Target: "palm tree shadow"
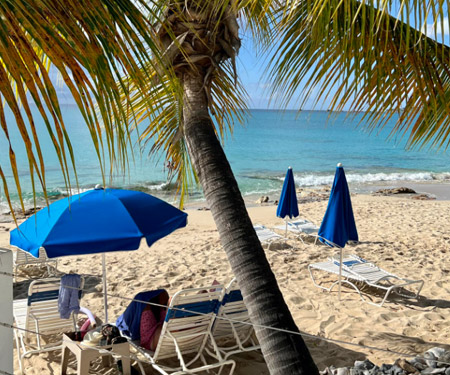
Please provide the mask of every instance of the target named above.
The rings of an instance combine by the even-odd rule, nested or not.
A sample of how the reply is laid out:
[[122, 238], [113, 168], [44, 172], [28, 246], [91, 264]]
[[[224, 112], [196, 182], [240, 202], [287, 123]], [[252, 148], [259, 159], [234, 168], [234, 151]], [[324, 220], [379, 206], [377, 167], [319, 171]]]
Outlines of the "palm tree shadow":
[[[315, 338], [304, 337], [305, 342], [319, 370], [332, 365], [338, 367], [351, 366], [357, 360], [363, 360], [367, 357], [364, 353], [345, 348], [339, 345]], [[232, 357], [235, 361], [240, 373], [247, 373], [246, 368], [253, 373], [257, 373], [263, 375], [268, 375], [270, 374], [264, 359], [260, 351], [254, 351], [245, 353], [237, 354]]]
[[[26, 278], [28, 279], [18, 281], [13, 284], [13, 300], [27, 298], [28, 294], [29, 287], [32, 282], [40, 279], [34, 279]], [[83, 275], [84, 281], [83, 294], [94, 293], [98, 293], [98, 290], [96, 288], [97, 285], [101, 284], [102, 278], [98, 276], [94, 275], [89, 275], [85, 274]]]
[[364, 360], [367, 356], [365, 353], [346, 348], [340, 345], [322, 340], [318, 338], [310, 338], [306, 337], [304, 339], [309, 350], [319, 370], [321, 370], [332, 365], [335, 367], [353, 366], [354, 362], [358, 360]]
[[[400, 287], [396, 292], [392, 292], [387, 298], [384, 306], [388, 306], [388, 304], [396, 304], [405, 306], [413, 309], [416, 308], [450, 308], [450, 300], [438, 299], [433, 299], [420, 295], [416, 300], [415, 296], [415, 292]], [[357, 283], [360, 291], [364, 297], [364, 299], [375, 303], [380, 303], [385, 295], [385, 291], [365, 284]], [[353, 292], [352, 288], [348, 291]], [[347, 288], [343, 289], [347, 290]]]
[[417, 307], [424, 308], [431, 307], [442, 308], [446, 308], [446, 309], [450, 308], [450, 300], [438, 299], [431, 299], [423, 296], [419, 296], [418, 299], [406, 299], [396, 295], [392, 295], [389, 299], [390, 302], [392, 302], [404, 305], [408, 307]]
[[429, 349], [434, 347], [438, 347], [442, 348], [446, 350], [450, 350], [450, 346], [449, 343], [428, 342], [419, 337], [409, 336], [402, 335], [390, 332], [379, 332], [377, 333], [371, 334], [371, 339], [375, 342], [383, 342], [385, 347], [389, 349], [400, 353], [404, 352], [406, 356], [416, 353], [421, 354]]

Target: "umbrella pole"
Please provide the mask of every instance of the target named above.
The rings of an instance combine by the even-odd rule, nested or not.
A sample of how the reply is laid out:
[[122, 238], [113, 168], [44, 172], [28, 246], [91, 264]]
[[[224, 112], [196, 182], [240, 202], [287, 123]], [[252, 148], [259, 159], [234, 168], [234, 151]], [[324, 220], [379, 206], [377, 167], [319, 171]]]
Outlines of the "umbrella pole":
[[105, 253], [102, 253], [102, 257], [103, 283], [104, 300], [105, 316], [105, 323], [108, 323], [108, 309], [107, 290], [106, 270], [106, 268]]
[[339, 302], [341, 299], [341, 284], [342, 270], [343, 254], [343, 250], [344, 249], [340, 248], [340, 253], [339, 270], [339, 285], [338, 292]]
[[287, 238], [288, 222], [287, 217], [285, 220], [286, 227], [285, 230], [285, 238]]

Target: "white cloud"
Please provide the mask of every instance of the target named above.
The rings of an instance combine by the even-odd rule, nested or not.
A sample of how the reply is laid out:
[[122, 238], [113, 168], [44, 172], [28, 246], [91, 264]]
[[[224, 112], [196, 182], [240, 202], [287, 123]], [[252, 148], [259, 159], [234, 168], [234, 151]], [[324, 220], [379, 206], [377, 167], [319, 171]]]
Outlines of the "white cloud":
[[[449, 20], [446, 16], [443, 20], [443, 30], [444, 34], [442, 36], [442, 30], [441, 21], [440, 23], [438, 19], [438, 24], [436, 25], [433, 23], [427, 23], [426, 25], [422, 26], [421, 31], [427, 35], [429, 37], [434, 38], [437, 33], [437, 37], [448, 37], [450, 33], [449, 24]], [[436, 30], [435, 29], [435, 25], [436, 27], [437, 25]]]

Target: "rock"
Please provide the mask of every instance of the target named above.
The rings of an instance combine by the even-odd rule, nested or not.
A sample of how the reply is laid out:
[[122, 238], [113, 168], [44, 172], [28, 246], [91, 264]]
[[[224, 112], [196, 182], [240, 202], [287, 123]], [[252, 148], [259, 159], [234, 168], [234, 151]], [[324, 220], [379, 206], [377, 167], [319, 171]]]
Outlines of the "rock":
[[254, 203], [256, 203], [260, 204], [269, 202], [269, 197], [267, 196], [262, 196]]
[[446, 370], [445, 368], [433, 368], [429, 367], [427, 368], [420, 373], [423, 375], [429, 375], [440, 374], [444, 374]]
[[436, 355], [430, 350], [429, 350], [423, 354], [425, 355], [423, 356], [428, 367], [432, 368], [436, 368], [437, 366], [437, 364], [435, 360], [437, 359]]
[[205, 206], [203, 207], [199, 208], [196, 210], [203, 211], [208, 211], [211, 209]]
[[394, 365], [387, 364], [383, 364], [380, 369], [384, 374], [388, 374], [389, 372], [393, 366]]
[[424, 359], [419, 357], [416, 357], [409, 361], [416, 369], [420, 370], [424, 370], [427, 366]]
[[404, 370], [398, 366], [397, 365], [393, 365], [390, 370], [385, 374], [394, 375], [402, 375], [406, 374]]
[[412, 195], [411, 199], [418, 200], [436, 200], [436, 198], [428, 195], [426, 194], [421, 194], [413, 196]]
[[434, 347], [430, 349], [425, 353], [433, 353], [433, 354], [437, 359], [441, 359], [442, 356], [445, 355], [446, 351], [445, 349], [438, 347]]
[[367, 360], [361, 361], [355, 361], [354, 366], [355, 369], [360, 370], [370, 370], [375, 367], [375, 364], [374, 364], [370, 361], [366, 359]]
[[437, 367], [450, 367], [450, 351], [446, 351], [443, 353], [438, 357], [439, 361], [442, 361], [442, 363], [437, 362]]
[[418, 372], [416, 368], [410, 363], [407, 361], [403, 359], [397, 359], [394, 364], [406, 371], [406, 373], [411, 374], [409, 373], [413, 374]]
[[[15, 214], [17, 218], [24, 218], [30, 216], [34, 214], [42, 208], [38, 206], [37, 205], [36, 210], [33, 206], [33, 208], [25, 209], [25, 211], [23, 211], [20, 209], [15, 210]], [[10, 211], [5, 214], [7, 215], [12, 215], [11, 211]]]
[[[450, 368], [449, 364], [450, 352], [442, 348], [436, 347], [430, 349], [421, 356], [418, 356], [409, 360], [401, 359], [397, 359], [393, 365], [385, 364], [379, 367], [367, 359], [363, 361], [355, 361], [353, 368], [336, 368], [332, 366], [328, 367], [319, 374], [326, 375], [440, 375], [450, 375]], [[436, 360], [438, 360], [446, 363], [447, 364], [436, 365]]]
[[402, 194], [416, 194], [416, 192], [412, 189], [405, 187], [398, 187], [400, 188], [382, 189], [381, 189], [375, 192], [375, 194], [385, 195]]

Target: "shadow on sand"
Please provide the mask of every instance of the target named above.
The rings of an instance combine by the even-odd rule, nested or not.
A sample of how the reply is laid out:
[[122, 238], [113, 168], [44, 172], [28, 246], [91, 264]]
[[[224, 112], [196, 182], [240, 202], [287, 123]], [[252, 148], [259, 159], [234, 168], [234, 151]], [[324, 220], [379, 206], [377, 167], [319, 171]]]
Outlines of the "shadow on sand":
[[[50, 277], [45, 274], [41, 276], [36, 277], [36, 275], [24, 274], [22, 273], [13, 284], [13, 298], [14, 300], [27, 298], [29, 286], [34, 280], [44, 279]], [[102, 283], [102, 278], [98, 276], [94, 275], [87, 275], [83, 275], [85, 282], [83, 294], [94, 293], [98, 293], [98, 288], [95, 287]], [[60, 277], [64, 274], [55, 270], [51, 277]]]

